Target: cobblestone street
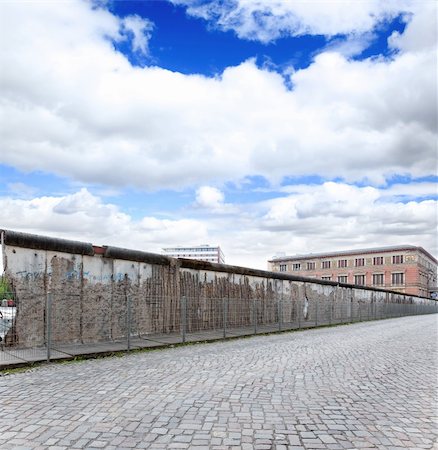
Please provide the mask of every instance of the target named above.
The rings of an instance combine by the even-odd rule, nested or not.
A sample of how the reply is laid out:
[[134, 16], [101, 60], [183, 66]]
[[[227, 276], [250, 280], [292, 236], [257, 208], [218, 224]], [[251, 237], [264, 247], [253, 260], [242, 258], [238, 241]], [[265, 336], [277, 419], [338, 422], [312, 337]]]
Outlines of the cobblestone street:
[[133, 354], [126, 356], [39, 367], [30, 371], [0, 377], [0, 449], [101, 449], [164, 448], [235, 449], [421, 449], [437, 448], [437, 315], [427, 315], [265, 336]]

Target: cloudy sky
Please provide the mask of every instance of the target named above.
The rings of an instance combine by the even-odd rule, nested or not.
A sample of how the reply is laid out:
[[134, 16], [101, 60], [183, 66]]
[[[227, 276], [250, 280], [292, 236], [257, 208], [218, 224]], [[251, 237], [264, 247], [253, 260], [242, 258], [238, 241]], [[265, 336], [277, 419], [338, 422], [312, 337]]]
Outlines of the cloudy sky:
[[209, 243], [222, 246], [227, 263], [265, 269], [267, 260], [278, 252], [293, 254], [400, 244], [421, 245], [437, 257], [437, 7], [435, 1], [373, 0], [293, 0], [45, 1], [3, 0], [0, 4], [0, 227], [40, 234], [158, 252], [165, 246]]

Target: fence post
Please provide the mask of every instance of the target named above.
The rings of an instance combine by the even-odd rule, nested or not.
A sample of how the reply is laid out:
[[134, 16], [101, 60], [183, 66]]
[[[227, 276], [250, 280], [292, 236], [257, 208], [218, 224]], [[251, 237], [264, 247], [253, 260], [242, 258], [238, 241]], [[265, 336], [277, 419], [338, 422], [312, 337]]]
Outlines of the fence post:
[[182, 339], [182, 343], [186, 343], [186, 339], [187, 311], [187, 304], [186, 297], [182, 295], [181, 300], [180, 310], [181, 314], [181, 327]]
[[130, 295], [127, 295], [126, 300], [126, 307], [127, 309], [126, 314], [126, 318], [127, 348], [128, 353], [131, 349], [131, 299]]
[[227, 320], [227, 305], [227, 300], [224, 296], [223, 301], [223, 337], [225, 340], [226, 336]]
[[257, 334], [257, 303], [256, 298], [253, 298], [253, 320], [254, 330], [254, 334]]
[[51, 322], [52, 316], [51, 312], [52, 306], [52, 293], [48, 292], [46, 298], [46, 336], [47, 358], [47, 362], [50, 362], [51, 356], [51, 340], [52, 326]]

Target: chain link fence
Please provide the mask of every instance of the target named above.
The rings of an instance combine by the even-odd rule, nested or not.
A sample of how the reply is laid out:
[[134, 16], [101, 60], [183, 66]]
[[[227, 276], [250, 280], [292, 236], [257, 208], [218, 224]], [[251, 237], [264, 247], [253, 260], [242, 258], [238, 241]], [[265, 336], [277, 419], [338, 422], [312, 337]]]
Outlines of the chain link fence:
[[268, 297], [251, 298], [186, 296], [176, 297], [131, 295], [127, 292], [120, 292], [117, 296], [103, 292], [93, 298], [93, 305], [87, 302], [81, 292], [66, 294], [60, 290], [46, 294], [33, 293], [31, 299], [24, 296], [16, 297], [12, 292], [4, 294], [0, 302], [0, 367], [29, 362], [70, 358], [80, 355], [108, 353], [184, 343], [213, 340], [283, 331], [367, 321], [438, 312], [438, 302], [428, 301], [417, 302], [411, 297], [402, 296], [394, 298], [383, 292], [368, 291], [356, 299], [354, 289], [333, 289], [325, 296], [310, 296], [305, 292], [299, 296], [281, 294]]

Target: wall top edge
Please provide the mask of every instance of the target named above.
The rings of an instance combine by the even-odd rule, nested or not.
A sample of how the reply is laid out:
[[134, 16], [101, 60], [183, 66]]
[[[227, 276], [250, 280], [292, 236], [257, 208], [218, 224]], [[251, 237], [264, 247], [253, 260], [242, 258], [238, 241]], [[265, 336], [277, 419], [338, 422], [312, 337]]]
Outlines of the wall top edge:
[[167, 256], [153, 253], [110, 246], [104, 246], [103, 257], [107, 258], [116, 259], [126, 260], [139, 262], [150, 263], [161, 265], [165, 265], [169, 266], [178, 264], [178, 260]]
[[40, 250], [46, 250], [94, 256], [93, 244], [89, 243], [38, 235], [8, 230], [0, 230], [4, 236], [4, 244], [8, 246], [12, 246]]

